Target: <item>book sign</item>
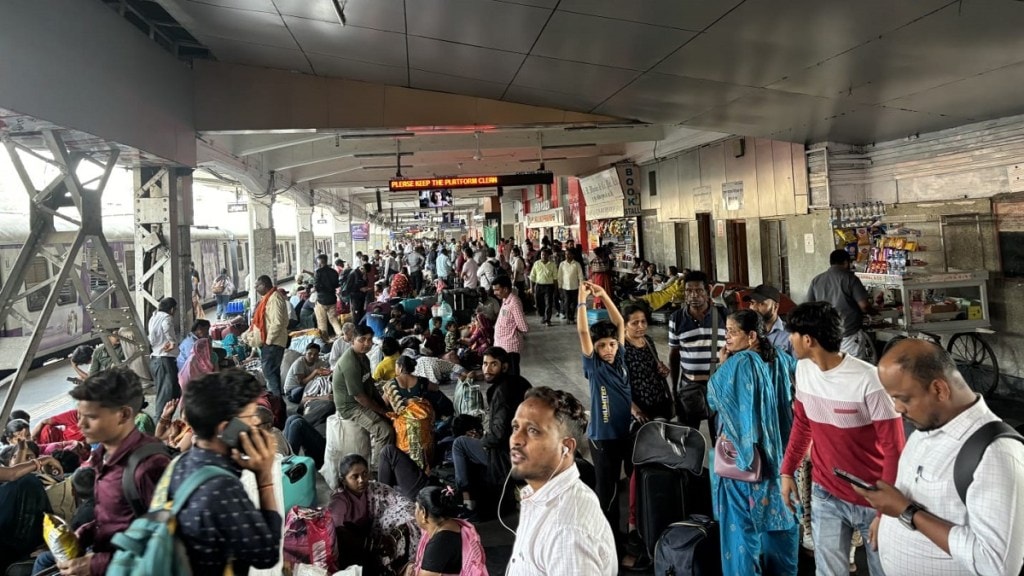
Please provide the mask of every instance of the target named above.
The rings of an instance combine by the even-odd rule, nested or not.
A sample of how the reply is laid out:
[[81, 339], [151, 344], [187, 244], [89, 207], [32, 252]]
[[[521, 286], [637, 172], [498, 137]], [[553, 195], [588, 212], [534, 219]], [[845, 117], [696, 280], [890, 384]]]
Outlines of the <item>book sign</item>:
[[639, 217], [641, 214], [641, 202], [639, 184], [637, 176], [637, 167], [633, 164], [618, 164], [616, 167], [621, 188], [623, 193], [624, 211], [623, 213], [624, 217]]

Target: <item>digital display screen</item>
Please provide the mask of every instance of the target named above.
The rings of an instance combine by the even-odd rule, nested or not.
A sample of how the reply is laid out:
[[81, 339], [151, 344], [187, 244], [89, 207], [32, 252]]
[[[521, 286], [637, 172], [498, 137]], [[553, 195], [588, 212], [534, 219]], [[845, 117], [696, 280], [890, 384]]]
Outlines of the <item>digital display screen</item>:
[[484, 188], [494, 186], [521, 186], [539, 184], [553, 184], [553, 176], [552, 172], [531, 172], [505, 175], [453, 177], [441, 178], [411, 179], [390, 179], [389, 184], [390, 191], [428, 191], [438, 189], [455, 189]]
[[447, 189], [420, 190], [419, 197], [419, 208], [434, 208], [449, 207], [453, 205], [453, 196], [451, 190]]

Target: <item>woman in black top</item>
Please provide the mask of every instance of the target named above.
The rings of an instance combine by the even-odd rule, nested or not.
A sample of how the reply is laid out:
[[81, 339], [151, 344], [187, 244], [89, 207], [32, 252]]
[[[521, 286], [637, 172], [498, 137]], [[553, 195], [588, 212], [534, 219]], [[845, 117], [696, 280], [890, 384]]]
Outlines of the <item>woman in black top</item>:
[[672, 402], [667, 380], [668, 368], [659, 358], [653, 340], [646, 334], [650, 316], [650, 308], [644, 301], [624, 303], [622, 313], [626, 323], [626, 331], [625, 354], [633, 403], [632, 414], [635, 421], [634, 426], [656, 418], [670, 419], [672, 415]]
[[419, 569], [411, 574], [418, 576], [460, 574], [462, 567], [462, 525], [454, 518], [457, 514], [456, 492], [452, 489], [433, 486], [422, 489], [416, 497], [415, 518], [421, 529], [423, 539], [427, 540], [426, 546], [421, 546], [421, 552], [416, 564]]

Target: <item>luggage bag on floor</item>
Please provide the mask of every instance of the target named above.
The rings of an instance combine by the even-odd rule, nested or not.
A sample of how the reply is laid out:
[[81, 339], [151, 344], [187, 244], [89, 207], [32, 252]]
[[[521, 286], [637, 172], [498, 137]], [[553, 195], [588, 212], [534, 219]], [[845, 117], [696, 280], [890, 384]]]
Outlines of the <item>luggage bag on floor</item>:
[[658, 575], [667, 574], [678, 576], [722, 576], [719, 524], [706, 516], [694, 515], [684, 521], [674, 523], [664, 530], [657, 543], [654, 555], [654, 573]]
[[672, 523], [683, 521], [694, 508], [702, 508], [705, 503], [695, 500], [710, 499], [710, 492], [705, 496], [700, 492], [695, 492], [689, 485], [703, 474], [703, 464], [706, 447], [705, 441], [698, 431], [685, 426], [658, 421], [652, 421], [643, 425], [637, 433], [633, 454], [633, 461], [637, 478], [637, 527], [646, 551], [653, 556], [656, 544], [663, 531]]
[[315, 505], [316, 497], [316, 471], [313, 459], [307, 456], [294, 455], [283, 458], [281, 465], [284, 502], [284, 510], [291, 510], [293, 506], [310, 507]]

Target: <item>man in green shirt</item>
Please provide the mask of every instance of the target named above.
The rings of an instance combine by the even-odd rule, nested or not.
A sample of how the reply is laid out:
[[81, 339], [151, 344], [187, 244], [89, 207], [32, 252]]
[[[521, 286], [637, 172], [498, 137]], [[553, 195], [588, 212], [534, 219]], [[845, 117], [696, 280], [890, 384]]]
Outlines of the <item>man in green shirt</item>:
[[342, 418], [356, 423], [370, 434], [372, 447], [371, 468], [375, 468], [380, 454], [384, 447], [395, 442], [395, 434], [387, 416], [388, 410], [375, 399], [374, 385], [367, 355], [373, 344], [373, 330], [367, 326], [362, 325], [355, 327], [355, 336], [351, 348], [344, 353], [335, 367], [332, 380], [333, 394], [337, 412]]
[[[101, 344], [95, 347], [92, 357], [90, 367], [88, 372], [83, 371], [80, 366], [73, 364], [72, 365], [79, 379], [84, 380], [88, 377], [100, 371], [108, 369], [114, 365], [114, 361], [103, 344]], [[117, 364], [124, 363], [125, 356], [121, 346], [119, 337], [115, 334], [108, 334], [108, 339], [117, 354]]]

